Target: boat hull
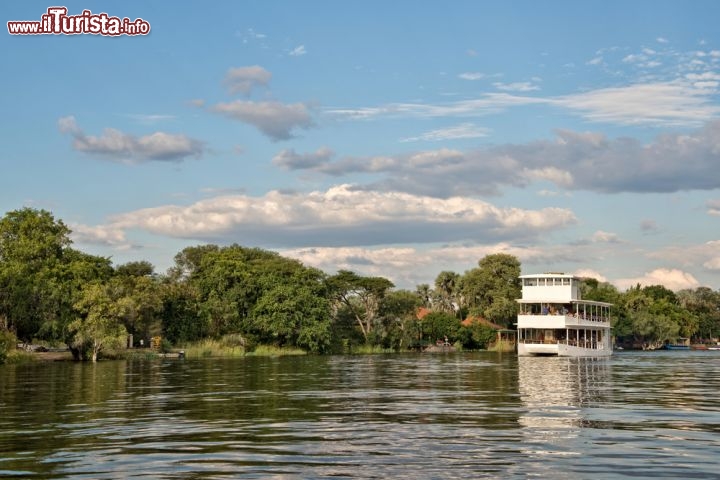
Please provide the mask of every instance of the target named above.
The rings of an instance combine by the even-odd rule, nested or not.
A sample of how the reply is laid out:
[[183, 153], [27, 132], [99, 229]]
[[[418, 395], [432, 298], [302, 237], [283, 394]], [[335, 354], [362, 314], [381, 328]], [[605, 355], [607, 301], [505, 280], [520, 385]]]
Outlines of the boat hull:
[[601, 357], [613, 355], [612, 349], [603, 348], [595, 349], [586, 348], [563, 344], [524, 343], [518, 344], [518, 356], [549, 356], [572, 357]]

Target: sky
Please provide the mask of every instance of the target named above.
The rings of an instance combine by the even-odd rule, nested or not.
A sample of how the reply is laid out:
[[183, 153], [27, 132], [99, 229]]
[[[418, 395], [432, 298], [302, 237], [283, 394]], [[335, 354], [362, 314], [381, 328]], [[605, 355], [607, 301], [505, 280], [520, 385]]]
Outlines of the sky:
[[147, 259], [163, 274], [183, 247], [209, 243], [270, 249], [332, 274], [341, 268], [389, 278], [401, 289], [432, 282], [443, 269], [465, 273], [487, 254], [506, 253], [519, 257], [524, 275], [550, 271], [592, 276], [623, 289], [636, 284], [661, 284], [673, 290], [720, 284], [720, 2], [650, 1], [449, 1], [88, 2], [42, 3], [35, 1], [3, 3], [2, 21], [40, 21], [51, 6], [66, 6], [68, 16], [86, 11], [148, 22], [149, 34], [109, 36], [90, 34], [0, 35], [0, 214], [25, 207], [49, 210], [71, 228], [75, 248], [122, 263]]

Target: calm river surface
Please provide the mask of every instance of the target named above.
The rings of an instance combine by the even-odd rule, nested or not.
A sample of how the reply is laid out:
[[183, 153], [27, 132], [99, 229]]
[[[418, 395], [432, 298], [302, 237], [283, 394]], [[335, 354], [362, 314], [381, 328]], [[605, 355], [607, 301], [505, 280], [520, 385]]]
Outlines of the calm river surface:
[[618, 352], [610, 359], [518, 358], [513, 354], [478, 353], [371, 356], [346, 356], [104, 362], [98, 364], [50, 363], [0, 366], [0, 477], [117, 479], [122, 478], [190, 479], [261, 478], [547, 478], [720, 478], [720, 352], [669, 352]]

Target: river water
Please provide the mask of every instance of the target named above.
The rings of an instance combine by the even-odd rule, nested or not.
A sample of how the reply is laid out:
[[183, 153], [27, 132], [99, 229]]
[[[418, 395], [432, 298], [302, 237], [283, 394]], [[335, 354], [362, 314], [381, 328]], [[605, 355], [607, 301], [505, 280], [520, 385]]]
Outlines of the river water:
[[93, 365], [66, 362], [0, 366], [0, 477], [117, 479], [124, 478], [193, 479], [262, 478], [547, 478], [720, 478], [720, 352], [669, 352], [619, 352], [606, 359], [518, 358], [513, 354], [475, 353], [372, 356], [312, 356], [302, 357], [143, 361], [107, 361]]

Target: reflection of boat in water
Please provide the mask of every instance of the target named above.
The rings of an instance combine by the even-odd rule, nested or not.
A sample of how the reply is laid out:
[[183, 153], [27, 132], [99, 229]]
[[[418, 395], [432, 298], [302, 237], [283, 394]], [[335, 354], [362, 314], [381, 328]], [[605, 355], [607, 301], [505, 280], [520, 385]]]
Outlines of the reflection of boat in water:
[[520, 277], [522, 281], [522, 298], [518, 300], [520, 307], [517, 324], [518, 334], [518, 355], [523, 356], [549, 355], [574, 357], [593, 356], [608, 356], [612, 354], [612, 347], [610, 335], [610, 303], [582, 300], [580, 290], [581, 280], [575, 276], [557, 273], [547, 274], [525, 275]]
[[526, 427], [559, 428], [577, 427], [583, 425], [582, 407], [604, 401], [602, 397], [608, 392], [607, 386], [610, 375], [610, 360], [605, 358], [570, 358], [554, 357], [538, 358], [518, 357], [519, 392], [521, 400], [527, 411], [519, 420]]

